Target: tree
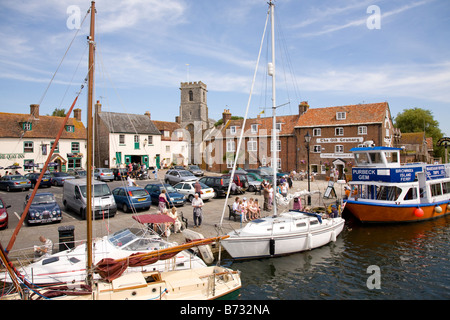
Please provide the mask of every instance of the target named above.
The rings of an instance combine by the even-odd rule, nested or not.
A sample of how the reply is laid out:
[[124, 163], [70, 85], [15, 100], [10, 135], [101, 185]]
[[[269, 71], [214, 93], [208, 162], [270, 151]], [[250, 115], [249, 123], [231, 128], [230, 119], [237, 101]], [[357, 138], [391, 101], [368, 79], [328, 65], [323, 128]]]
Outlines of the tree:
[[444, 155], [443, 148], [437, 146], [437, 141], [444, 136], [439, 127], [439, 122], [435, 120], [430, 110], [426, 110], [419, 108], [414, 108], [410, 109], [405, 109], [395, 117], [394, 126], [400, 129], [404, 133], [421, 132], [425, 132], [425, 137], [433, 137], [433, 147], [435, 156], [440, 157]]
[[60, 108], [55, 108], [54, 112], [53, 110], [52, 116], [63, 117], [67, 116], [66, 115], [66, 112], [64, 108], [58, 109]]

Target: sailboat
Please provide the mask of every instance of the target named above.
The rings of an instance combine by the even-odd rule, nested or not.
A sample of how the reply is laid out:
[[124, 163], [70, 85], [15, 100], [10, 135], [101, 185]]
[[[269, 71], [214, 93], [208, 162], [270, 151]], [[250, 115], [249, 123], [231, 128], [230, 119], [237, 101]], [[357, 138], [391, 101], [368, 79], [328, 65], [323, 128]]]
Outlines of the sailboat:
[[[10, 250], [18, 233], [18, 229], [14, 232], [6, 251], [0, 244], [0, 258], [17, 291], [0, 298], [5, 300], [28, 299], [89, 300], [118, 300], [125, 299], [142, 300], [162, 300], [187, 299], [198, 300], [237, 297], [241, 286], [240, 272], [219, 266], [199, 266], [198, 268], [163, 272], [157, 271], [133, 271], [124, 273], [128, 267], [140, 267], [148, 265], [160, 260], [171, 259], [180, 252], [189, 248], [193, 245], [203, 245], [225, 238], [225, 236], [206, 239], [175, 247], [166, 247], [148, 252], [137, 252], [125, 257], [106, 257], [94, 264], [93, 259], [92, 220], [92, 201], [87, 201], [86, 215], [87, 235], [85, 248], [86, 252], [85, 280], [43, 287], [38, 287], [27, 278], [19, 273], [8, 258], [7, 254]], [[94, 37], [95, 15], [95, 2], [91, 1], [90, 13], [89, 60], [87, 123], [88, 131], [87, 156], [87, 199], [91, 199], [92, 191], [93, 120], [92, 114], [94, 76], [94, 59], [95, 41]], [[31, 196], [30, 204], [42, 179], [65, 123], [64, 122]], [[19, 226], [21, 225], [29, 208], [29, 204], [24, 210]], [[66, 122], [72, 110], [78, 97], [77, 97], [66, 115]], [[94, 279], [94, 273], [100, 275], [100, 279]]]
[[[285, 255], [312, 249], [325, 245], [332, 241], [336, 241], [336, 237], [342, 232], [345, 221], [341, 217], [331, 218], [312, 213], [295, 210], [279, 213], [277, 211], [277, 202], [281, 202], [281, 195], [277, 194], [277, 198], [273, 206], [273, 215], [251, 221], [243, 227], [228, 233], [229, 237], [220, 242], [233, 259], [247, 259]], [[274, 3], [270, 0], [267, 18], [271, 20], [271, 49], [272, 61], [268, 65], [268, 73], [272, 78], [272, 106], [273, 116], [272, 141], [277, 141], [276, 116], [275, 55], [274, 16]], [[276, 181], [276, 165], [277, 155], [276, 148], [273, 148], [272, 157], [273, 181]], [[234, 175], [236, 164], [235, 160], [232, 176]]]

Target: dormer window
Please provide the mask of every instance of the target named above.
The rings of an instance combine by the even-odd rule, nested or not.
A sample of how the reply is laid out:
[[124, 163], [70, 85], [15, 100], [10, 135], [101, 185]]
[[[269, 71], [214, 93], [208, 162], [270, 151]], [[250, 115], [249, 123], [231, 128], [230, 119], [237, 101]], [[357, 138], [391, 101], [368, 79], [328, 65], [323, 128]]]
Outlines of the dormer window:
[[31, 131], [32, 129], [32, 123], [30, 122], [23, 122], [22, 125], [22, 129], [25, 131]]
[[339, 120], [345, 120], [346, 118], [346, 112], [337, 112], [336, 115], [336, 119]]
[[74, 126], [72, 125], [67, 125], [65, 126], [66, 132], [74, 132], [75, 130]]
[[230, 129], [230, 133], [232, 134], [236, 134], [237, 130], [237, 127], [235, 126], [231, 126]]
[[257, 133], [258, 131], [258, 125], [256, 124], [252, 124], [251, 127], [251, 133]]
[[276, 130], [277, 132], [281, 132], [281, 127], [282, 123], [276, 123]]

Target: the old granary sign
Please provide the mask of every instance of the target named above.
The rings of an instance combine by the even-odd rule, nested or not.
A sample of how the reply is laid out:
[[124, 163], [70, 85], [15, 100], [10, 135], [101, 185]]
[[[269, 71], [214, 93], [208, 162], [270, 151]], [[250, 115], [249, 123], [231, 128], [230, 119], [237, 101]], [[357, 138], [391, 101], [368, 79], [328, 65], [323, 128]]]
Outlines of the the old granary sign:
[[317, 143], [360, 143], [364, 142], [363, 137], [336, 137], [334, 138], [318, 138], [316, 139]]

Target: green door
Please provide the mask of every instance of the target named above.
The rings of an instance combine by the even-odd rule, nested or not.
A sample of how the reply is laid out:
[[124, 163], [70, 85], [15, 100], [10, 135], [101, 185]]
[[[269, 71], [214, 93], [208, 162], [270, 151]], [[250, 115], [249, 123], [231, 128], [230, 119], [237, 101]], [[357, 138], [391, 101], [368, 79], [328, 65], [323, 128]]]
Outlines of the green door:
[[122, 157], [121, 152], [116, 152], [116, 165], [118, 166], [120, 165], [122, 161]]
[[142, 156], [142, 163], [146, 165], [146, 168], [150, 167], [149, 166], [149, 157], [147, 156]]
[[161, 168], [160, 163], [160, 156], [158, 153], [156, 156], [156, 166], [159, 170]]
[[125, 155], [125, 164], [130, 164], [131, 162], [131, 156], [129, 155]]

